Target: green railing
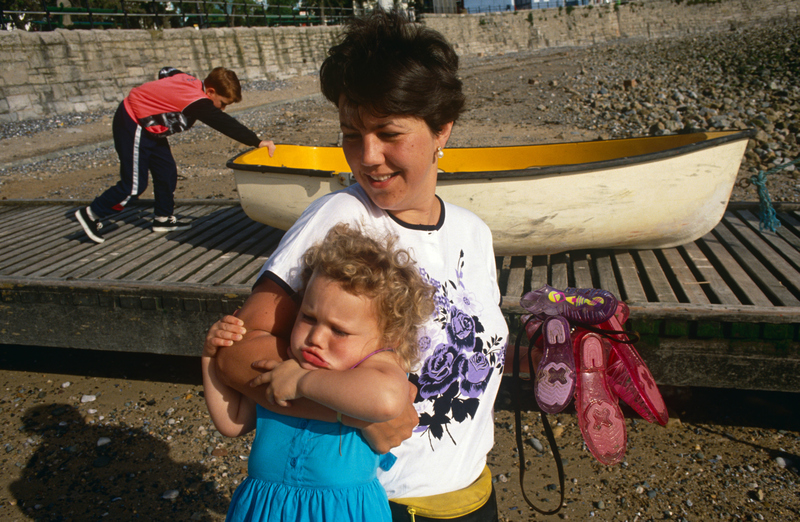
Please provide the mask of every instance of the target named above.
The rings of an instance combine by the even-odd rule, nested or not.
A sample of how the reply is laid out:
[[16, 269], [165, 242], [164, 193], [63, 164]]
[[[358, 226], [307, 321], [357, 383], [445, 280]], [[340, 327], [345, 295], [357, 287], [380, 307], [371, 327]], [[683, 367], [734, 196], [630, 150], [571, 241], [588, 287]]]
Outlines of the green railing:
[[110, 2], [103, 2], [101, 7], [92, 5], [92, 0], [71, 0], [75, 5], [69, 5], [51, 0], [41, 0], [41, 7], [35, 10], [30, 9], [30, 1], [24, 4], [27, 8], [23, 9], [13, 0], [0, 0], [0, 30], [13, 28], [31, 31], [50, 31], [57, 28], [78, 29], [97, 29], [110, 28], [139, 29], [193, 27], [199, 28], [224, 27], [340, 25], [355, 12], [350, 8], [326, 7], [299, 8], [295, 6], [271, 5], [249, 2], [198, 0], [118, 0], [118, 7], [108, 7]]

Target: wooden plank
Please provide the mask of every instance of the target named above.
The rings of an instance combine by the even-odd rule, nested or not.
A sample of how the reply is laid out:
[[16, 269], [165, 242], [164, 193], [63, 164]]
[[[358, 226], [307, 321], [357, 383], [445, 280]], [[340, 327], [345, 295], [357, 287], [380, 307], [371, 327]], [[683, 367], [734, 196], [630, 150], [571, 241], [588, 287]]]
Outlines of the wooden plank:
[[60, 237], [74, 232], [74, 223], [66, 220], [54, 220], [51, 222], [43, 225], [37, 229], [35, 233], [24, 235], [14, 235], [5, 240], [0, 243], [0, 264], [5, 265], [9, 264], [9, 260], [26, 252], [34, 251], [44, 246], [49, 247], [53, 245], [53, 240], [58, 240]]
[[[37, 272], [31, 272], [31, 276], [43, 277], [47, 275], [51, 277], [58, 273], [65, 277], [72, 277], [85, 276], [96, 277], [106, 267], [125, 258], [141, 256], [144, 251], [138, 245], [151, 243], [154, 236], [151, 229], [152, 215], [149, 210], [144, 207], [137, 207], [134, 214], [124, 220], [124, 225], [113, 233], [108, 235], [106, 241], [100, 245], [89, 242], [89, 247], [77, 245], [70, 251], [65, 252], [57, 263], [38, 263], [30, 268], [37, 268]], [[207, 207], [198, 206], [191, 208], [181, 208], [181, 215], [190, 217], [198, 213], [207, 212]]]
[[658, 302], [679, 302], [666, 275], [653, 250], [642, 250], [631, 253], [638, 257], [646, 277], [652, 288]]
[[614, 270], [612, 257], [610, 252], [606, 250], [592, 252], [598, 274], [599, 284], [599, 288], [607, 290], [617, 297], [621, 296], [620, 290]]
[[55, 212], [45, 216], [37, 215], [37, 219], [41, 219], [41, 222], [34, 222], [35, 228], [31, 229], [30, 224], [26, 224], [21, 217], [27, 214], [21, 206], [18, 212], [13, 212], [8, 218], [8, 227], [0, 232], [0, 260], [6, 260], [11, 257], [15, 251], [40, 245], [51, 236], [54, 229], [63, 229], [67, 225], [73, 225], [74, 222], [60, 217], [63, 208], [51, 209]]
[[45, 207], [35, 207], [28, 212], [26, 208], [20, 212], [10, 213], [5, 220], [0, 221], [0, 247], [4, 248], [12, 242], [17, 242], [22, 239], [29, 238], [33, 236], [40, 235], [51, 226], [56, 226], [67, 220], [61, 217], [65, 210], [64, 207]]
[[168, 234], [149, 234], [139, 235], [126, 245], [119, 258], [96, 269], [91, 273], [91, 277], [107, 279], [112, 278], [125, 278], [124, 274], [131, 272], [137, 268], [147, 264], [151, 259], [158, 258], [167, 247], [182, 250], [192, 248], [196, 237], [205, 231], [226, 223], [226, 216], [237, 214], [235, 208], [223, 209], [205, 207], [201, 206], [183, 208], [183, 216], [194, 217], [192, 229]]
[[[168, 277], [159, 278], [159, 280], [181, 281], [195, 283], [206, 281], [214, 285], [218, 279], [207, 279], [221, 268], [238, 257], [242, 256], [251, 257], [242, 253], [242, 247], [247, 248], [243, 241], [257, 237], [265, 237], [270, 231], [266, 225], [248, 220], [241, 222], [245, 226], [228, 237], [221, 243], [217, 244], [213, 249], [207, 249], [191, 261], [176, 263], [181, 265], [180, 269], [171, 273]], [[173, 278], [177, 275], [177, 279]]]
[[[704, 247], [709, 253], [709, 271], [703, 271], [703, 274], [709, 282], [712, 290], [722, 304], [739, 304], [743, 302], [736, 290], [742, 291], [742, 286], [747, 287], [745, 293], [751, 304], [759, 306], [767, 306], [773, 304], [763, 293], [714, 235], [710, 233], [697, 241], [696, 245]], [[689, 252], [689, 245], [685, 245]], [[730, 285], [736, 285], [735, 289]]]
[[504, 295], [505, 289], [507, 285], [508, 276], [509, 274], [510, 256], [497, 256], [495, 259], [496, 262], [497, 278], [501, 296]]
[[159, 247], [161, 254], [152, 261], [125, 276], [145, 282], [150, 281], [163, 281], [176, 271], [187, 265], [194, 263], [196, 259], [210, 252], [212, 258], [222, 255], [220, 245], [234, 238], [242, 238], [242, 229], [247, 227], [252, 221], [241, 212], [237, 212], [225, 219], [223, 227], [206, 225], [205, 230], [194, 236], [189, 240], [184, 240], [165, 251], [166, 245]]
[[762, 232], [758, 231], [758, 218], [750, 212], [743, 211], [736, 214], [742, 219], [735, 223], [734, 232], [750, 245], [751, 250], [755, 249], [758, 256], [762, 258], [780, 272], [783, 277], [792, 284], [796, 294], [800, 288], [800, 252], [775, 233], [767, 231]]
[[509, 271], [504, 296], [518, 300], [523, 294], [525, 280], [525, 276], [527, 260], [525, 256], [512, 256], [509, 262]]
[[146, 227], [150, 221], [149, 216], [138, 208], [126, 212], [116, 220], [117, 224], [122, 223], [113, 233], [107, 235], [104, 243], [97, 245], [84, 236], [82, 231], [70, 236], [72, 247], [62, 252], [58, 259], [52, 262], [42, 262], [30, 265], [30, 269], [35, 270], [28, 273], [29, 277], [56, 277], [60, 275], [73, 278], [75, 274], [70, 274], [70, 268], [85, 266], [93, 259], [99, 259], [105, 264], [124, 254], [126, 244], [130, 242], [132, 237], [149, 235], [150, 231]]
[[620, 275], [621, 293], [618, 297], [624, 301], [638, 301], [643, 302], [648, 300], [640, 279], [639, 273], [632, 255], [627, 251], [621, 251], [612, 255], [615, 261]]
[[800, 356], [797, 343], [792, 343], [785, 356], [775, 356], [773, 343], [759, 341], [735, 341], [724, 339], [695, 340], [682, 338], [662, 338], [656, 346], [645, 342], [637, 343], [637, 348], [650, 369], [656, 382], [678, 386], [694, 386], [745, 389], [775, 390], [785, 392], [800, 392]]
[[[739, 239], [733, 232], [723, 225], [716, 228], [713, 232], [718, 235], [738, 262], [739, 266], [743, 268], [759, 286], [762, 292], [782, 305], [794, 306], [800, 303], [769, 270]], [[726, 219], [731, 226], [735, 226], [736, 217], [726, 213]]]
[[[214, 240], [219, 237], [213, 226], [199, 226], [190, 230], [176, 233], [171, 237], [163, 236], [153, 241], [153, 248], [144, 255], [132, 260], [110, 272], [103, 275], [102, 279], [117, 279], [124, 278], [130, 280], [140, 280], [146, 277], [150, 273], [163, 267], [185, 252], [201, 246], [205, 241]], [[226, 227], [233, 227], [244, 220], [241, 216], [234, 214], [230, 221], [225, 221]]]
[[531, 256], [531, 272], [530, 287], [532, 290], [536, 290], [548, 284], [548, 256]]
[[[130, 256], [142, 255], [143, 250], [137, 250], [144, 244], [149, 244], [153, 237], [149, 224], [153, 218], [148, 211], [137, 211], [136, 220], [131, 220], [112, 234], [108, 234], [105, 242], [101, 245], [88, 248], [80, 252], [80, 254], [64, 260], [54, 267], [55, 269], [48, 273], [43, 271], [36, 274], [36, 276], [60, 277], [71, 278], [94, 277], [113, 266], [121, 263]], [[188, 209], [181, 207], [182, 215], [186, 215]]]
[[14, 212], [17, 207], [17, 205], [0, 205], [0, 220], [3, 220]]
[[226, 283], [230, 285], [243, 285], [250, 289], [256, 282], [261, 269], [268, 259], [269, 255], [263, 253], [262, 255], [255, 257], [229, 278]]
[[663, 256], [673, 275], [677, 285], [678, 285], [691, 304], [709, 304], [710, 302], [701, 285], [708, 283], [705, 281], [698, 281], [677, 248], [660, 249], [659, 253]]
[[[769, 306], [765, 307], [741, 304], [737, 305], [722, 305], [718, 304], [696, 305], [685, 303], [657, 303], [626, 301], [630, 309], [630, 319], [635, 320], [674, 320], [692, 322], [712, 321], [723, 323], [748, 323], [758, 326], [758, 324], [795, 325], [800, 314], [800, 307], [787, 307]], [[503, 301], [501, 308], [504, 314], [521, 314], [524, 310], [516, 303]]]
[[595, 285], [592, 279], [591, 257], [589, 251], [575, 251], [570, 253], [572, 264], [572, 269], [576, 288], [595, 288]]
[[[130, 238], [129, 242], [117, 249], [118, 255], [109, 262], [99, 263], [95, 266], [80, 270], [74, 275], [81, 274], [85, 277], [99, 278], [107, 278], [108, 274], [119, 270], [123, 267], [139, 266], [148, 260], [158, 255], [157, 250], [163, 245], [172, 241], [173, 246], [178, 247], [184, 240], [188, 241], [207, 227], [213, 226], [213, 222], [209, 223], [207, 217], [218, 211], [201, 205], [197, 206], [181, 207], [182, 215], [194, 218], [193, 226], [190, 230], [169, 234], [154, 234], [148, 230], [144, 230]], [[87, 270], [92, 267], [91, 273]]]
[[[264, 254], [265, 249], [273, 252], [284, 232], [264, 225], [264, 229], [254, 236], [252, 244], [244, 243], [237, 246], [237, 250], [241, 251], [240, 255], [223, 267], [216, 269], [214, 273], [214, 280], [219, 283], [231, 284], [231, 279], [238, 274], [255, 259], [262, 259], [261, 263], [254, 269], [249, 269], [250, 272], [260, 270], [266, 258]], [[206, 276], [202, 273], [205, 269], [198, 272], [198, 278], [197, 282], [207, 282]]]
[[[13, 259], [11, 264], [6, 265], [0, 272], [0, 274], [7, 275], [11, 274], [22, 275], [30, 274], [45, 266], [51, 266], [56, 260], [90, 248], [102, 248], [104, 245], [97, 245], [85, 236], [82, 230], [63, 237], [51, 238], [48, 242], [44, 242], [37, 248], [25, 251]], [[137, 219], [135, 211], [124, 213], [121, 219], [125, 221]], [[76, 226], [80, 229], [80, 225], [74, 224]]]
[[5, 235], [18, 231], [21, 225], [30, 225], [34, 223], [38, 220], [42, 222], [65, 210], [62, 206], [20, 206], [14, 207], [9, 207], [12, 211], [0, 214], [0, 234]]
[[558, 254], [549, 255], [550, 269], [550, 285], [555, 288], [562, 290], [569, 286], [569, 261], [567, 253], [560, 253]]
[[796, 214], [782, 213], [779, 216], [782, 226], [777, 229], [777, 234], [781, 236], [786, 241], [792, 245], [795, 249], [800, 250], [800, 219], [794, 216]]

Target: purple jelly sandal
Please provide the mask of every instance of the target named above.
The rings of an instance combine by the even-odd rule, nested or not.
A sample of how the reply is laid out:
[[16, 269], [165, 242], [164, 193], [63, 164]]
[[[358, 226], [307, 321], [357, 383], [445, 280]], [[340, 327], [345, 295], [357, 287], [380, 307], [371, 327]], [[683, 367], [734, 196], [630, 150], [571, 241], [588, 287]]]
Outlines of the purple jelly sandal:
[[568, 321], [560, 316], [553, 316], [545, 319], [542, 325], [543, 343], [543, 354], [536, 373], [536, 396], [538, 404], [544, 412], [553, 414], [563, 411], [572, 398], [575, 386], [575, 365], [570, 334], [570, 327]]
[[563, 316], [572, 323], [594, 325], [607, 321], [615, 312], [617, 308], [617, 299], [608, 291], [592, 288], [567, 288], [563, 291], [546, 285], [539, 289], [525, 294], [519, 303], [535, 316], [542, 318], [546, 316]]

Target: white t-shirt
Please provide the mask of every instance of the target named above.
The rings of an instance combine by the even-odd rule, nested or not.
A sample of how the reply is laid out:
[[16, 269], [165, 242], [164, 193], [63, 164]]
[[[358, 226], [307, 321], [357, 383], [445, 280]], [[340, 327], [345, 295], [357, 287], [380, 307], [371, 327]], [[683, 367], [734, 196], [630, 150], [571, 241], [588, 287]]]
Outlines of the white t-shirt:
[[387, 473], [379, 470], [378, 475], [390, 498], [426, 496], [450, 492], [466, 487], [476, 480], [484, 468], [487, 455], [493, 445], [493, 407], [502, 375], [508, 329], [499, 307], [501, 297], [496, 278], [496, 267], [490, 230], [476, 215], [462, 208], [444, 202], [440, 222], [434, 226], [421, 226], [402, 223], [374, 205], [358, 184], [313, 202], [286, 234], [261, 271], [291, 291], [299, 291], [301, 257], [308, 247], [321, 240], [334, 224], [341, 222], [359, 225], [364, 231], [382, 234], [389, 232], [399, 237], [398, 246], [409, 250], [424, 277], [436, 288], [436, 309], [420, 336], [422, 363], [408, 378], [420, 389], [415, 404], [421, 422], [412, 437], [391, 451], [398, 457], [395, 465]]

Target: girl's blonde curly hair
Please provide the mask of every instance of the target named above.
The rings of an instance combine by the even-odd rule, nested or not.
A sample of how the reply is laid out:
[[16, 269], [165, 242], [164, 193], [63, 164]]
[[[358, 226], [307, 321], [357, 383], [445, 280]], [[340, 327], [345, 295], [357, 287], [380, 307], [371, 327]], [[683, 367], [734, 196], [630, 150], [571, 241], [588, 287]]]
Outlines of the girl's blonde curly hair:
[[341, 222], [332, 227], [324, 239], [307, 250], [303, 256], [302, 283], [301, 295], [303, 294], [313, 273], [318, 273], [340, 284], [345, 291], [357, 296], [365, 296], [373, 300], [383, 347], [393, 348], [407, 372], [419, 362], [418, 328], [434, 313], [433, 287], [423, 279], [408, 251], [396, 248], [397, 238], [389, 235], [381, 239], [374, 238]]

